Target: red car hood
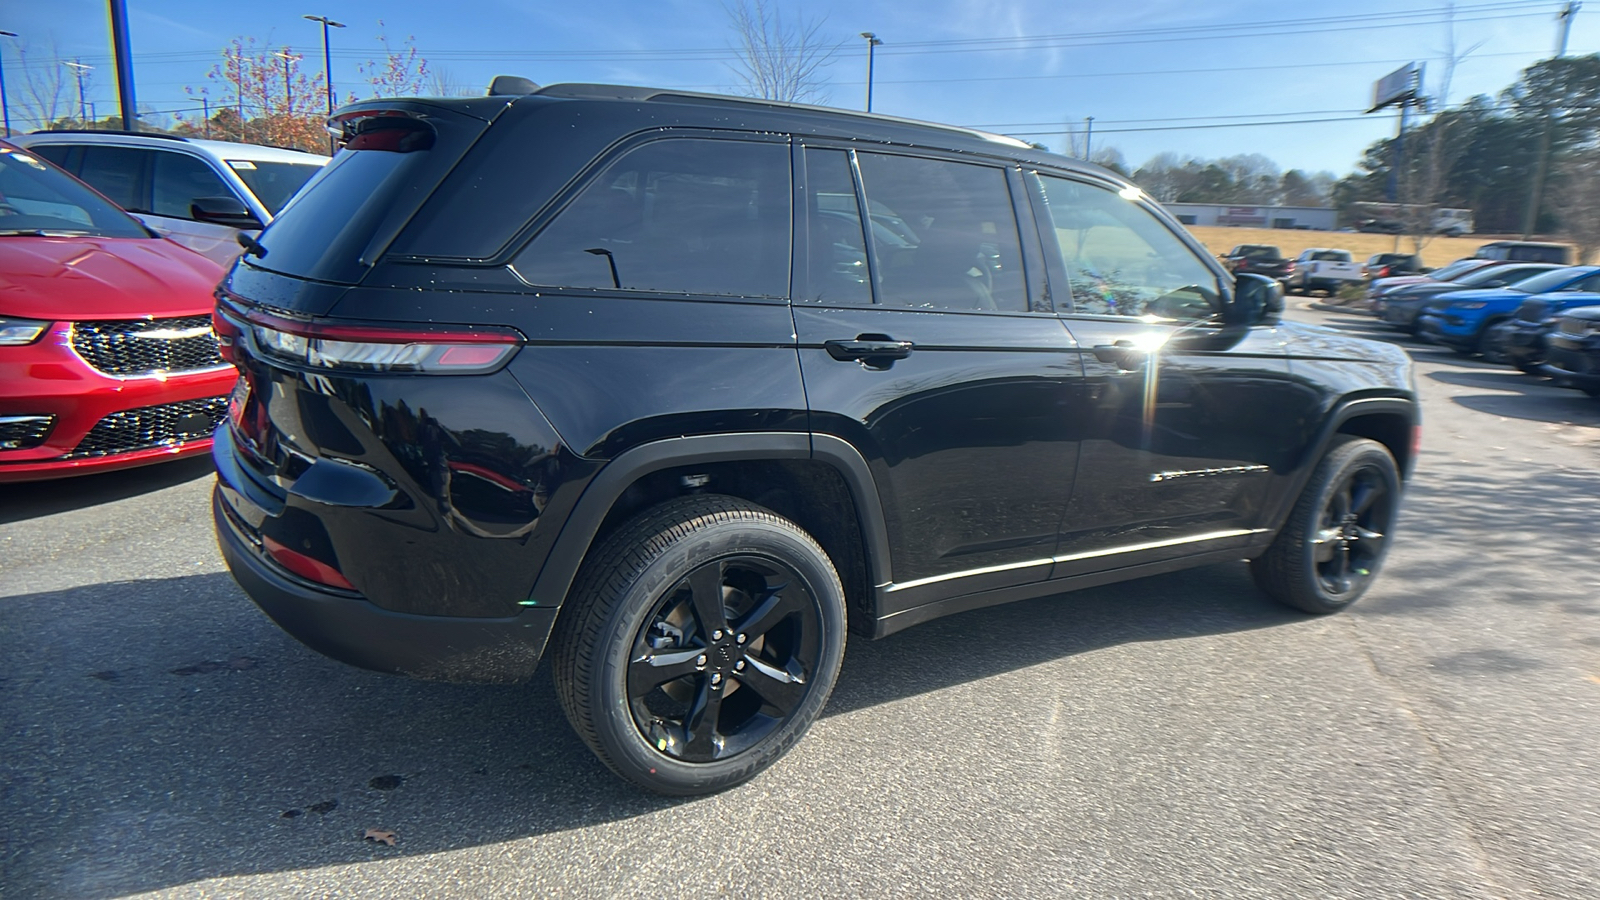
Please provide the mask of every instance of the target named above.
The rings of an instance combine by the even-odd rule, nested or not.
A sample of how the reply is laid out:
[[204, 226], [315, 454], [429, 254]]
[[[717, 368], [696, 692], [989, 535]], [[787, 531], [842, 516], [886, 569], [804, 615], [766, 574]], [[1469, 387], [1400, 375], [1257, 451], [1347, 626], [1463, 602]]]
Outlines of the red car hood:
[[208, 312], [214, 307], [213, 289], [225, 274], [222, 268], [204, 257], [164, 239], [0, 236], [0, 315], [56, 321], [197, 315]]

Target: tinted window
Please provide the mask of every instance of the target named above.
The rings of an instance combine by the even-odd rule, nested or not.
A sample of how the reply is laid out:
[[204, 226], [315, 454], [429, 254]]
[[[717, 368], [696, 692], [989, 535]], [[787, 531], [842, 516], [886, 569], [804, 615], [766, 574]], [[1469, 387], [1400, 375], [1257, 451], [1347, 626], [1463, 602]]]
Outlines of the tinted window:
[[154, 157], [151, 212], [157, 215], [191, 219], [191, 205], [197, 198], [234, 197], [233, 193], [216, 173], [203, 160], [180, 153], [156, 151]]
[[660, 140], [635, 148], [605, 168], [516, 259], [513, 267], [522, 278], [535, 285], [721, 295], [782, 297], [788, 294], [792, 192], [788, 148], [786, 144], [689, 139]]
[[1348, 251], [1326, 250], [1313, 252], [1309, 254], [1309, 258], [1316, 261], [1347, 262], [1353, 261], [1351, 255]]
[[34, 158], [28, 151], [0, 147], [0, 233], [34, 232], [86, 234], [123, 238], [147, 238], [152, 237], [139, 223], [67, 175]]
[[295, 193], [302, 187], [321, 169], [320, 165], [309, 163], [295, 163], [240, 160], [228, 160], [227, 165], [234, 171], [271, 215], [277, 215]]
[[133, 148], [102, 146], [85, 147], [78, 176], [112, 201], [127, 211], [148, 212], [144, 207], [143, 168], [150, 152]]
[[1431, 273], [1429, 277], [1435, 280], [1448, 281], [1465, 274], [1481, 268], [1485, 264], [1481, 261], [1475, 260], [1459, 260]]
[[870, 219], [880, 303], [919, 308], [1025, 311], [1027, 307], [1017, 226], [1003, 169], [920, 158], [859, 153], [858, 158]]
[[809, 239], [807, 243], [806, 283], [802, 290], [804, 299], [827, 303], [871, 303], [871, 293], [861, 217], [848, 155], [845, 151], [808, 149], [805, 154], [806, 164]]
[[72, 168], [67, 165], [68, 158], [74, 148], [66, 145], [58, 145], [44, 144], [29, 148], [28, 152], [43, 158], [56, 165], [71, 172]]
[[1502, 284], [1511, 284], [1538, 273], [1550, 270], [1548, 266], [1491, 266], [1456, 279], [1455, 283], [1470, 287], [1483, 286], [1492, 281], [1500, 282]]
[[1559, 268], [1532, 275], [1524, 280], [1517, 281], [1510, 286], [1518, 291], [1536, 294], [1564, 289], [1568, 283], [1582, 276], [1585, 272], [1564, 268]]
[[1166, 225], [1137, 203], [1107, 189], [1061, 178], [1042, 177], [1043, 193], [1053, 230], [1045, 238], [1053, 237], [1070, 284], [1074, 310], [1081, 313], [1187, 319], [1208, 318], [1216, 308], [1218, 296], [1216, 276]]
[[1264, 246], [1245, 246], [1241, 248], [1240, 255], [1253, 259], [1278, 259], [1282, 257], [1278, 247]]

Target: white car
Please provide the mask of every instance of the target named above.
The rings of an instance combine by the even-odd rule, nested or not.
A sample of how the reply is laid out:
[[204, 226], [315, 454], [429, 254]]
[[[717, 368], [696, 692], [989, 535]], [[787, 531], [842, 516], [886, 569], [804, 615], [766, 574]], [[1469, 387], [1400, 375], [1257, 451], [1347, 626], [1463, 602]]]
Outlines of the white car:
[[239, 253], [238, 232], [258, 232], [328, 160], [325, 156], [265, 146], [154, 134], [89, 131], [56, 131], [14, 136], [10, 141], [37, 154], [86, 182], [159, 233], [227, 267]]

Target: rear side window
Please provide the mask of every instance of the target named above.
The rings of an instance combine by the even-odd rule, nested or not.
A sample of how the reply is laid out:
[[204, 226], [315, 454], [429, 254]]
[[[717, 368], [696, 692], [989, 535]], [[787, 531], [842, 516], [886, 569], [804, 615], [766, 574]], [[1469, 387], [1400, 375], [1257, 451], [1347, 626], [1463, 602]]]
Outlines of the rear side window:
[[1004, 171], [999, 168], [906, 156], [860, 153], [858, 159], [869, 215], [881, 304], [916, 308], [1023, 312], [1028, 309], [1017, 224]]
[[77, 175], [123, 209], [135, 212], [150, 212], [144, 206], [143, 169], [151, 152], [132, 148], [109, 146], [90, 146], [84, 148], [83, 159]]
[[665, 139], [636, 147], [603, 169], [516, 258], [512, 268], [529, 284], [571, 288], [616, 289], [672, 293], [776, 298], [788, 295], [792, 194], [787, 144], [701, 139]]
[[170, 152], [156, 152], [152, 183], [152, 199], [151, 212], [157, 215], [181, 218], [191, 218], [191, 205], [199, 198], [234, 197], [233, 193], [216, 173], [203, 161], [185, 154]]
[[805, 286], [801, 290], [805, 299], [822, 303], [869, 304], [872, 300], [863, 228], [848, 154], [841, 150], [809, 148], [805, 151], [808, 212], [808, 236]]

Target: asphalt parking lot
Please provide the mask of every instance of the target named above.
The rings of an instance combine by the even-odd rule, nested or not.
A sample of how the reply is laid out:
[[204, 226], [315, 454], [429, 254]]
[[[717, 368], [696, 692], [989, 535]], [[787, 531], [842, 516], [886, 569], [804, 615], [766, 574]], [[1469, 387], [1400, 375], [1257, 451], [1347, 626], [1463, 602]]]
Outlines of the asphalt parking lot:
[[[1423, 455], [1405, 504], [1398, 541], [1375, 591], [1345, 615], [1314, 619], [1275, 605], [1255, 590], [1242, 564], [1229, 564], [955, 616], [873, 643], [854, 641], [825, 716], [792, 754], [756, 781], [713, 797], [680, 802], [641, 794], [607, 773], [567, 728], [544, 671], [525, 687], [463, 687], [413, 682], [347, 668], [300, 646], [258, 612], [226, 575], [211, 535], [208, 460], [0, 490], [0, 840], [0, 895], [19, 898], [182, 897], [902, 896], [1591, 898], [1600, 895], [1600, 584], [1595, 519], [1600, 506], [1600, 402], [1497, 367], [1412, 343], [1426, 414]], [[1390, 338], [1371, 318], [1306, 308], [1292, 317]], [[392, 846], [362, 837], [371, 828], [394, 835]]]

